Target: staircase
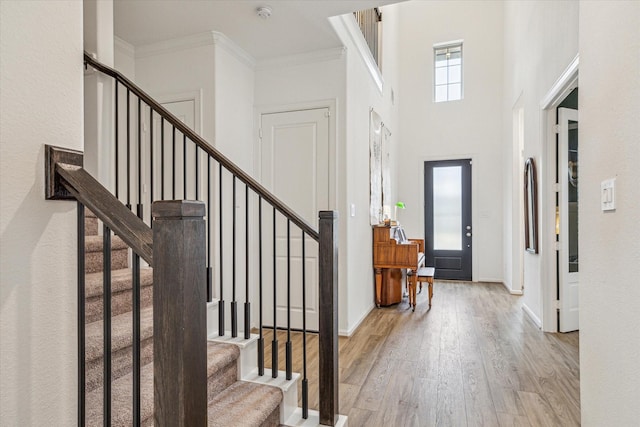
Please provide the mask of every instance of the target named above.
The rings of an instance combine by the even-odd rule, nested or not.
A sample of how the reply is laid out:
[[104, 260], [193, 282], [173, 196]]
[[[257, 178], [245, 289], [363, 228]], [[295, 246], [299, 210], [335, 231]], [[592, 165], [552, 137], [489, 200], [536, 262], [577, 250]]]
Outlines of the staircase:
[[[283, 400], [283, 392], [280, 388], [248, 381], [239, 381], [241, 349], [236, 345], [208, 341], [207, 346], [207, 380], [208, 426], [277, 426], [281, 424], [281, 407]], [[133, 394], [132, 357], [132, 272], [128, 262], [129, 248], [119, 237], [113, 236], [111, 246], [112, 291], [111, 326], [112, 335], [111, 364], [112, 426], [131, 426]], [[98, 236], [98, 219], [86, 209], [85, 223], [86, 319], [86, 426], [103, 426], [103, 359], [103, 257], [102, 236]], [[141, 407], [141, 426], [154, 425], [153, 342], [153, 276], [151, 268], [142, 268], [140, 272], [141, 293], [141, 346], [141, 378], [140, 385]]]
[[[113, 186], [108, 189], [83, 168], [83, 152], [45, 145], [45, 198], [49, 200], [73, 200], [77, 202], [78, 274], [78, 425], [204, 425], [234, 426], [287, 425], [304, 426], [345, 425], [347, 419], [338, 414], [338, 214], [334, 211], [318, 211], [317, 229], [128, 79], [85, 53], [85, 67], [113, 78], [113, 123], [114, 127]], [[320, 349], [313, 367], [318, 386], [313, 385], [319, 411], [309, 409], [309, 373], [307, 333], [317, 333]], [[307, 329], [307, 295], [316, 295], [317, 331]], [[286, 341], [265, 343], [265, 335], [275, 329], [285, 331]], [[302, 341], [294, 346], [291, 331], [300, 332]], [[302, 362], [298, 374], [292, 371], [294, 357]], [[314, 271], [305, 271], [309, 259], [313, 259]], [[265, 311], [282, 314], [266, 319]], [[299, 258], [300, 270], [290, 262]], [[292, 313], [297, 310], [302, 317], [293, 319]], [[104, 225], [99, 237], [98, 220]], [[286, 371], [270, 370], [282, 365]], [[298, 379], [302, 390], [298, 398]]]

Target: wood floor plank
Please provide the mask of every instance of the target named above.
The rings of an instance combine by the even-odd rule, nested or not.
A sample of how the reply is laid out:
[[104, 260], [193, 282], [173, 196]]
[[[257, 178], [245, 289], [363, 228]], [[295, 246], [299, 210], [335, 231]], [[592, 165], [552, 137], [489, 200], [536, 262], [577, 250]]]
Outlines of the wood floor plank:
[[[432, 309], [428, 308], [426, 291], [418, 295], [416, 311], [412, 313], [405, 301], [397, 305], [372, 310], [352, 336], [339, 338], [340, 413], [348, 415], [351, 427], [424, 426], [473, 426], [477, 425], [539, 427], [580, 425], [579, 362], [579, 333], [561, 334], [542, 333], [523, 311], [521, 298], [509, 294], [501, 284], [436, 281]], [[308, 334], [307, 363], [310, 409], [318, 409], [318, 335]], [[294, 372], [302, 372], [302, 334], [292, 333]], [[284, 370], [286, 333], [279, 330], [279, 367]], [[271, 331], [265, 331], [265, 366], [271, 366]]]
[[529, 421], [534, 426], [547, 427], [554, 427], [563, 425], [559, 418], [555, 414], [548, 402], [537, 393], [525, 392], [518, 392], [519, 397], [522, 402]]
[[498, 425], [501, 427], [532, 427], [527, 417], [522, 415], [516, 415], [505, 413], [499, 412], [497, 413], [498, 421]]

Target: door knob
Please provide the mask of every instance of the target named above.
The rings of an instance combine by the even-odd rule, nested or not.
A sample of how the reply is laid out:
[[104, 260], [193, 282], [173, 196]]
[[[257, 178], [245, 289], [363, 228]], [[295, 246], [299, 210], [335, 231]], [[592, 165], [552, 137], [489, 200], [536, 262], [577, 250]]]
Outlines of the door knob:
[[467, 238], [468, 237], [471, 237], [471, 233], [467, 232], [469, 233], [466, 233]]
[[469, 226], [466, 226], [466, 230], [471, 230], [471, 226], [467, 225]]

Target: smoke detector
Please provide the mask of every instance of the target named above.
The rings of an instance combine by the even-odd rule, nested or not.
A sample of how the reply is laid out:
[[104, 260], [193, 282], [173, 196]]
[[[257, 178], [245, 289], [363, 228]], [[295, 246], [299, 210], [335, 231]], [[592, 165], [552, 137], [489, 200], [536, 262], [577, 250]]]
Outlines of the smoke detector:
[[271, 16], [272, 12], [272, 8], [268, 6], [261, 6], [256, 9], [256, 12], [259, 17], [265, 20], [269, 18]]

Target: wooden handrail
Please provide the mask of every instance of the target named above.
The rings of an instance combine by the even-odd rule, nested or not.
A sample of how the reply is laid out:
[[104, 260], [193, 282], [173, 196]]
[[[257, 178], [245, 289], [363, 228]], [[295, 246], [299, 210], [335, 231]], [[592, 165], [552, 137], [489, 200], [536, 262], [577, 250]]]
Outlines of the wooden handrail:
[[[62, 148], [46, 145], [47, 174], [47, 188], [62, 187], [67, 190], [70, 195], [88, 208], [135, 252], [153, 267], [153, 237], [151, 229], [139, 218], [128, 209], [82, 167], [82, 158], [80, 153]], [[55, 194], [47, 194], [47, 199], [56, 199]], [[73, 163], [65, 163], [64, 159]]]
[[319, 233], [301, 217], [268, 190], [211, 145], [140, 88], [116, 70], [97, 61], [85, 51], [84, 56], [85, 63], [99, 71], [116, 79], [168, 121], [172, 125], [204, 151], [212, 157], [239, 179], [289, 219], [314, 240], [319, 241]]

